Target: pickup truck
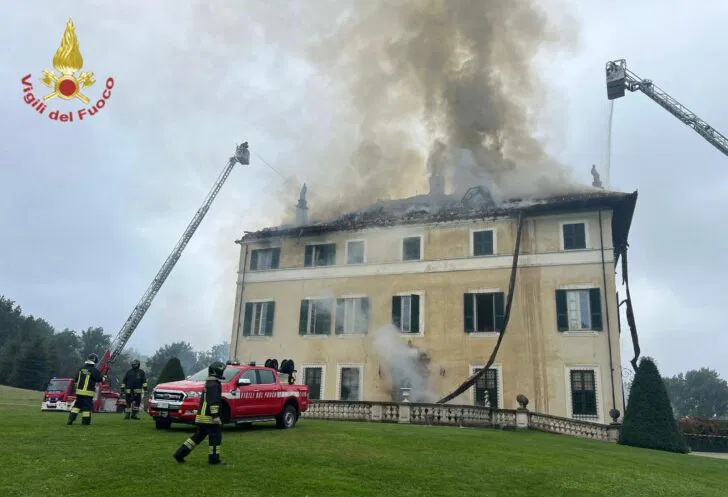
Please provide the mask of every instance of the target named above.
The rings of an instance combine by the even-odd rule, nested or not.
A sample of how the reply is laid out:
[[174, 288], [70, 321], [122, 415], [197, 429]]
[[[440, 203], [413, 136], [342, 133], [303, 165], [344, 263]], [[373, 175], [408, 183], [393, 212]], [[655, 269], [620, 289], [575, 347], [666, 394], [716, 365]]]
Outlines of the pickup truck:
[[[306, 412], [308, 405], [308, 385], [295, 385], [291, 361], [290, 372], [283, 372], [277, 368], [277, 361], [273, 360], [274, 367], [256, 366], [254, 362], [243, 366], [236, 362], [226, 366], [222, 381], [222, 398], [221, 419], [224, 424], [247, 424], [255, 422], [276, 421], [278, 427], [285, 429], [294, 427], [302, 412]], [[148, 413], [155, 421], [156, 429], [167, 429], [174, 423], [194, 423], [196, 411], [199, 406], [208, 372], [207, 367], [184, 380], [155, 385], [148, 402]]]

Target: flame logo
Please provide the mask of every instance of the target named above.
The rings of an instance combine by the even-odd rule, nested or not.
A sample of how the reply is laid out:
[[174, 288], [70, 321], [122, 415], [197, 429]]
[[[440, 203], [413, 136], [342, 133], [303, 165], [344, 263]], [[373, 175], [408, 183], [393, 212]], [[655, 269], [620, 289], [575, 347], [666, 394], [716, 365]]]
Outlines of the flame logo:
[[44, 76], [40, 78], [41, 82], [54, 91], [44, 97], [45, 102], [56, 97], [68, 100], [77, 98], [88, 105], [89, 99], [79, 91], [89, 87], [95, 83], [92, 72], [81, 72], [77, 78], [74, 74], [83, 68], [83, 58], [80, 51], [73, 21], [69, 19], [65, 29], [61, 43], [53, 58], [53, 67], [62, 74], [56, 75], [54, 71], [43, 70]]

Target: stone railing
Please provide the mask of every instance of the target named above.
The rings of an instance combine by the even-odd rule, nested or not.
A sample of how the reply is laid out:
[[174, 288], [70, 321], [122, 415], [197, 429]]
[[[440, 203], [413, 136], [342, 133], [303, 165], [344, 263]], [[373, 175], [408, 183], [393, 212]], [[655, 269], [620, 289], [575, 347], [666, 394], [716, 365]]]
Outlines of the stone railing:
[[[493, 409], [481, 406], [395, 402], [310, 401], [308, 408], [301, 416], [307, 419], [358, 421], [472, 427], [490, 427], [504, 429], [529, 429], [603, 441], [616, 442], [619, 435], [620, 424], [615, 422], [608, 425], [532, 412], [527, 409], [528, 400], [519, 394], [519, 402], [521, 406], [517, 409]], [[609, 414], [615, 419], [619, 419], [619, 411], [614, 411]]]

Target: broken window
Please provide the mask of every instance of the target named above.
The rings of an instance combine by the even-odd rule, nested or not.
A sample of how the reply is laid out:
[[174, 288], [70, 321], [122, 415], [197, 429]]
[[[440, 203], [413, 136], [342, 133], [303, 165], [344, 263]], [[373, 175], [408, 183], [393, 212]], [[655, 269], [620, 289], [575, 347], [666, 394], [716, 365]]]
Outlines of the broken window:
[[572, 417], [576, 418], [593, 419], [597, 416], [597, 406], [596, 391], [595, 374], [593, 370], [570, 370], [570, 376], [572, 411]]
[[340, 378], [339, 399], [346, 401], [359, 401], [361, 393], [360, 392], [361, 370], [359, 367], [342, 367], [340, 371]]
[[255, 249], [251, 251], [250, 266], [250, 270], [264, 270], [277, 269], [279, 268], [280, 254], [280, 248], [269, 248], [265, 249]]
[[273, 330], [275, 307], [275, 301], [269, 301], [265, 302], [249, 302], [245, 304], [245, 308], [243, 330], [243, 336], [272, 336]]
[[[494, 368], [489, 368], [484, 375], [480, 376], [476, 381], [475, 388], [474, 404], [478, 406], [483, 406], [495, 408], [498, 408], [499, 403], [498, 380], [498, 370]], [[483, 368], [475, 368], [472, 373], [476, 373]]]
[[484, 230], [482, 231], [477, 231], [473, 232], [473, 256], [477, 256], [494, 255], [494, 230]]
[[331, 330], [332, 315], [333, 299], [306, 299], [301, 301], [299, 323], [299, 335], [329, 335]]
[[402, 252], [402, 259], [406, 261], [407, 260], [421, 260], [421, 236], [414, 236], [412, 237], [407, 237], [403, 239]]
[[330, 243], [328, 244], [317, 244], [307, 245], [305, 248], [305, 258], [304, 265], [305, 267], [318, 266], [326, 266], [335, 265], [336, 261], [336, 243]]
[[586, 241], [585, 223], [568, 223], [563, 225], [563, 241], [565, 250], [584, 249], [586, 248]]
[[311, 400], [322, 400], [322, 393], [323, 367], [312, 367], [308, 366], [303, 368], [303, 375], [302, 382], [309, 387], [309, 391], [308, 398]]
[[475, 332], [498, 332], [503, 328], [505, 311], [505, 295], [502, 291], [495, 293], [468, 293], [464, 294], [464, 328], [466, 333]]
[[361, 298], [341, 298], [337, 299], [336, 314], [336, 326], [335, 330], [336, 334], [346, 334], [367, 333], [369, 328], [369, 298], [363, 297]]
[[392, 299], [392, 323], [403, 333], [420, 333], [420, 295], [412, 294], [413, 295], [395, 296]]
[[348, 241], [347, 244], [347, 264], [360, 264], [364, 263], [365, 249], [365, 241]]
[[597, 331], [602, 330], [602, 321], [600, 291], [599, 287], [590, 289], [570, 290], [556, 290], [556, 301], [557, 323], [558, 331]]

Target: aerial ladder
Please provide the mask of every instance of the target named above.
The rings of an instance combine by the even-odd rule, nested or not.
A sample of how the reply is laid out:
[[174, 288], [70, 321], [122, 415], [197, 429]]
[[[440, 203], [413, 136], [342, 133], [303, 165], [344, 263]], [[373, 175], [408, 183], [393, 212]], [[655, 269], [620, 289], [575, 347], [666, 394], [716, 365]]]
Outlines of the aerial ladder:
[[634, 92], [639, 90], [695, 131], [716, 148], [728, 157], [728, 139], [692, 112], [654, 84], [651, 80], [643, 79], [628, 69], [624, 59], [606, 62], [606, 82], [608, 99], [612, 100], [625, 96], [625, 89]]
[[[214, 200], [236, 164], [249, 165], [249, 154], [248, 143], [246, 142], [236, 146], [235, 155], [229, 159], [213, 186], [176, 245], [133, 310], [105, 353], [98, 366], [103, 375], [108, 376], [115, 361], [119, 356], [151, 305], [156, 295], [173, 269], [185, 248], [199, 226]], [[94, 411], [101, 412], [116, 412], [117, 404], [121, 396], [119, 392], [113, 391], [107, 381], [101, 385], [94, 400]]]

